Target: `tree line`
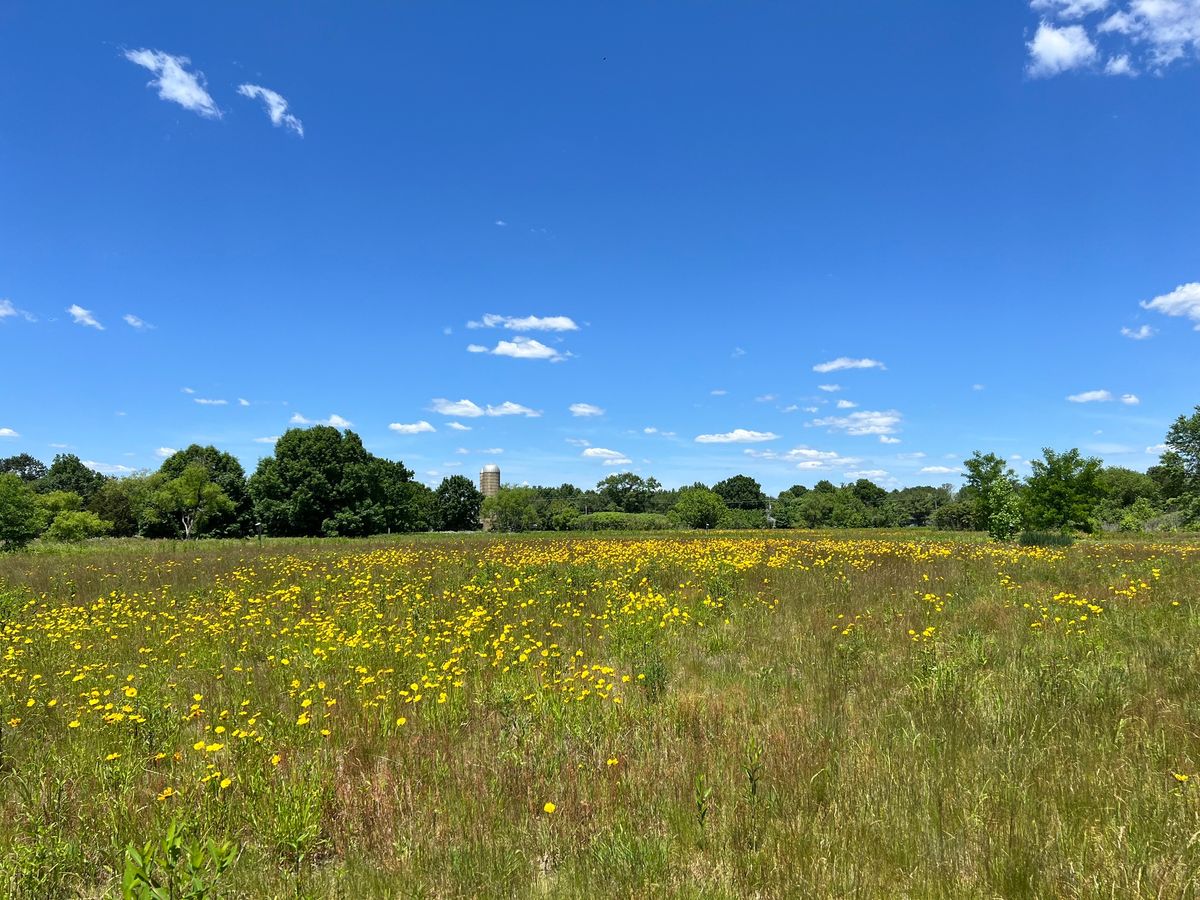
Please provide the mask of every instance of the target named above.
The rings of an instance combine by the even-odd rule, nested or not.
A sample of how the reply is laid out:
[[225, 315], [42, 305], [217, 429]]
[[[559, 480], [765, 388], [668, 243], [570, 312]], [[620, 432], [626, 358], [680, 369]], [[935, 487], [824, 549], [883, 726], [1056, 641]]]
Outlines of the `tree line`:
[[93, 472], [74, 454], [58, 454], [49, 466], [26, 453], [0, 460], [0, 547], [13, 550], [35, 539], [67, 542], [99, 536], [166, 538], [276, 536], [368, 536], [382, 533], [493, 528], [501, 531], [692, 528], [853, 528], [931, 526], [943, 529], [984, 531], [1001, 540], [1027, 530], [1092, 532], [1104, 528], [1132, 531], [1200, 527], [1200, 408], [1181, 416], [1171, 425], [1159, 463], [1144, 473], [1084, 457], [1077, 449], [1060, 452], [1047, 448], [1024, 480], [997, 454], [977, 452], [964, 462], [965, 484], [957, 490], [950, 484], [887, 490], [864, 478], [838, 486], [824, 479], [810, 488], [798, 484], [770, 498], [750, 476], [737, 475], [710, 486], [699, 483], [679, 489], [664, 489], [657, 480], [628, 472], [608, 476], [591, 489], [508, 485], [486, 501], [469, 477], [447, 476], [435, 490], [415, 480], [403, 463], [371, 455], [355, 432], [326, 426], [289, 429], [248, 478], [237, 458], [212, 446], [193, 445], [166, 458], [157, 471], [116, 478]]

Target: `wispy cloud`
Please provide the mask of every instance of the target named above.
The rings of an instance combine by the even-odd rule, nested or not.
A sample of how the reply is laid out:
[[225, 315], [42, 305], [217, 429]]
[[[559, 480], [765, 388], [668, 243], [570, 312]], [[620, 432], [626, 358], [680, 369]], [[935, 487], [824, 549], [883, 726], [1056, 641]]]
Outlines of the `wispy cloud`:
[[18, 308], [8, 299], [0, 299], [0, 322], [7, 318], [21, 318], [29, 322], [33, 322], [37, 319], [29, 312]]
[[140, 49], [124, 53], [126, 59], [153, 72], [156, 77], [149, 82], [149, 86], [156, 87], [160, 98], [177, 104], [204, 117], [220, 119], [221, 113], [215, 102], [206, 90], [203, 73], [187, 71], [191, 61], [186, 56], [175, 56], [158, 50]]
[[739, 443], [752, 443], [773, 441], [779, 439], [779, 435], [772, 432], [765, 432], [736, 428], [729, 432], [713, 434], [701, 434], [696, 436], [694, 440], [696, 443], [709, 444]]
[[852, 409], [857, 408], [858, 404], [855, 402], [845, 399], [838, 399], [836, 406], [839, 409]]
[[878, 435], [885, 436], [895, 434], [902, 421], [902, 415], [893, 409], [885, 411], [865, 411], [855, 412], [843, 417], [833, 416], [815, 419], [809, 424], [820, 427], [825, 427], [854, 436]]
[[224, 399], [212, 399], [208, 398], [194, 397], [193, 399], [195, 403], [207, 406], [224, 406], [228, 404], [228, 401]]
[[1078, 69], [1086, 69], [1112, 76], [1136, 76], [1141, 70], [1160, 74], [1173, 63], [1200, 55], [1200, 3], [1195, 0], [1030, 0], [1031, 9], [1042, 17], [1037, 32], [1027, 46], [1030, 54], [1028, 72], [1035, 77], [1051, 76]]
[[302, 138], [304, 134], [303, 125], [299, 119], [288, 111], [288, 101], [276, 91], [259, 85], [249, 84], [240, 84], [237, 89], [239, 94], [250, 99], [260, 99], [271, 122], [277, 127], [283, 126], [293, 131]]
[[289, 421], [292, 425], [328, 425], [336, 428], [343, 429], [352, 427], [353, 423], [337, 414], [331, 414], [328, 419], [322, 420], [312, 420], [305, 417], [298, 412], [293, 414]]
[[957, 474], [961, 474], [961, 470], [953, 467], [935, 465], [923, 467], [919, 470], [921, 474], [941, 474], [946, 475]]
[[509, 340], [500, 340], [494, 348], [490, 349], [485, 346], [477, 344], [468, 344], [467, 351], [473, 353], [481, 353], [518, 359], [547, 360], [554, 362], [561, 362], [570, 354], [562, 354], [556, 349], [542, 343], [535, 339], [518, 335]]
[[273, 444], [277, 442], [280, 436], [276, 435], [274, 436], [267, 436], [254, 438], [252, 442], [263, 444]]
[[1141, 401], [1138, 396], [1130, 393], [1126, 393], [1121, 396], [1121, 402], [1126, 405], [1139, 405]]
[[710, 395], [715, 396], [725, 396], [729, 393], [726, 389], [722, 389], [714, 389], [710, 391]]
[[436, 398], [431, 401], [431, 410], [442, 415], [465, 418], [476, 418], [484, 416], [500, 417], [505, 416], [521, 416], [533, 418], [540, 417], [541, 412], [507, 400], [496, 406], [489, 405], [483, 408], [469, 399], [464, 399], [457, 401], [450, 401], [444, 398]]
[[751, 458], [789, 463], [794, 464], [797, 469], [808, 471], [847, 467], [859, 464], [862, 460], [858, 458], [843, 456], [833, 451], [823, 451], [805, 446], [800, 446], [787, 451], [745, 449], [745, 454]]
[[447, 427], [453, 430], [463, 432], [472, 430], [471, 427], [456, 421], [451, 421], [447, 423]]
[[134, 314], [128, 313], [121, 317], [129, 326], [137, 330], [151, 330], [155, 327]]
[[1150, 325], [1143, 325], [1136, 329], [1132, 329], [1128, 327], [1122, 327], [1120, 332], [1122, 336], [1137, 341], [1145, 340], [1153, 336], [1157, 332]]
[[1196, 322], [1195, 330], [1200, 330], [1200, 282], [1194, 282], [1181, 285], [1171, 292], [1140, 303], [1143, 308], [1156, 311], [1168, 316], [1177, 317], [1185, 317]]
[[588, 447], [582, 451], [581, 456], [588, 459], [601, 460], [605, 466], [625, 465], [631, 463], [631, 459], [624, 454], [614, 450], [596, 447]]
[[575, 403], [570, 405], [569, 410], [574, 417], [595, 417], [605, 415], [605, 410], [602, 408], [593, 404], [585, 403]]
[[1090, 390], [1067, 396], [1068, 402], [1077, 403], [1110, 402], [1115, 399], [1112, 393], [1107, 390]]
[[248, 407], [251, 405], [250, 401], [244, 398], [238, 398], [238, 405], [242, 407]]
[[837, 384], [823, 384], [818, 386], [819, 390], [832, 393], [841, 391], [843, 389], [841, 385]]
[[503, 328], [508, 330], [520, 332], [527, 331], [545, 331], [556, 332], [575, 331], [580, 328], [574, 320], [566, 316], [548, 316], [544, 317], [534, 316], [515, 317], [492, 314], [485, 314], [480, 321], [468, 321], [467, 328]]
[[418, 422], [409, 424], [401, 423], [392, 423], [388, 425], [389, 429], [398, 433], [411, 435], [436, 432], [436, 430], [429, 422], [422, 420]]
[[20, 437], [18, 432], [10, 427], [0, 427], [0, 438], [16, 438]]
[[106, 475], [124, 475], [134, 473], [136, 469], [127, 465], [105, 463], [91, 460], [82, 460], [83, 465], [95, 472]]
[[812, 366], [814, 371], [820, 373], [828, 373], [833, 371], [867, 369], [886, 369], [885, 365], [880, 361], [868, 358], [859, 358], [839, 357], [839, 358]]
[[67, 308], [67, 312], [71, 315], [75, 323], [86, 327], [90, 327], [99, 330], [104, 330], [104, 326], [97, 320], [89, 310], [83, 308], [76, 303]]

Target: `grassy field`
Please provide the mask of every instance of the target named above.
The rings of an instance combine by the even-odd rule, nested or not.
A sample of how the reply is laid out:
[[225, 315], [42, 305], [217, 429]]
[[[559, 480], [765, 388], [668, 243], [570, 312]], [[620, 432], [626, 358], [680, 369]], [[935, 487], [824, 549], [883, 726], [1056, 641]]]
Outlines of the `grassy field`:
[[[116, 543], [65, 554], [0, 557], [0, 897], [119, 896], [129, 848], [163, 841], [172, 825], [196, 846], [195, 879], [227, 897], [1185, 897], [1200, 894], [1200, 543], [1088, 541], [1067, 549], [1021, 548], [911, 532], [882, 535], [805, 533], [526, 540], [487, 537], [257, 543]], [[142, 874], [183, 883], [189, 855], [152, 847]]]

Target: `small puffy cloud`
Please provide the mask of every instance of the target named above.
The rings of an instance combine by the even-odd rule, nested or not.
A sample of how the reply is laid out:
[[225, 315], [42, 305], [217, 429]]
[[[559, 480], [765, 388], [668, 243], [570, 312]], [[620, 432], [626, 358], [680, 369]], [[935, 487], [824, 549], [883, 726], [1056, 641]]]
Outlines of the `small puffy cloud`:
[[843, 473], [846, 478], [854, 478], [879, 479], [888, 477], [890, 473], [888, 471], [880, 469], [867, 469], [859, 470], [847, 471]]
[[423, 420], [418, 422], [409, 424], [401, 423], [389, 423], [388, 428], [396, 433], [412, 435], [437, 431], [429, 422]]
[[1031, 0], [1030, 5], [1033, 10], [1056, 18], [1069, 20], [1076, 19], [1104, 10], [1110, 6], [1111, 0]]
[[857, 359], [846, 357], [840, 357], [836, 359], [813, 366], [813, 371], [820, 373], [828, 373], [833, 371], [867, 369], [887, 369], [882, 362], [868, 358]]
[[1104, 70], [1106, 75], [1117, 76], [1129, 76], [1133, 77], [1137, 74], [1132, 65], [1129, 54], [1121, 54], [1121, 55], [1111, 58], [1106, 62]]
[[1069, 402], [1076, 403], [1109, 402], [1115, 399], [1111, 392], [1107, 390], [1092, 390], [1070, 395], [1066, 398]]
[[927, 454], [920, 451], [916, 451], [914, 452], [897, 454], [897, 459], [902, 460], [918, 460], [926, 458]]
[[574, 417], [594, 417], [604, 415], [605, 410], [595, 405], [587, 403], [574, 403], [568, 409]]
[[1136, 405], [1140, 404], [1140, 398], [1133, 394], [1127, 393], [1121, 396], [1121, 402], [1126, 405]]
[[460, 447], [455, 450], [455, 453], [461, 455], [467, 455], [471, 452], [466, 448]]
[[745, 356], [746, 352], [741, 346], [735, 347], [731, 353], [731, 358], [737, 359]]
[[504, 220], [500, 219], [494, 220], [494, 225], [500, 227], [507, 227], [508, 223]]
[[100, 330], [104, 330], [104, 326], [96, 320], [91, 311], [87, 310], [76, 304], [74, 304], [67, 308], [67, 312], [71, 315], [75, 323], [86, 327], [90, 327]]
[[541, 412], [510, 401], [506, 401], [496, 406], [489, 405], [486, 410], [487, 416], [520, 416], [532, 418], [541, 417]]
[[352, 427], [353, 423], [337, 414], [331, 414], [329, 418], [324, 420], [312, 420], [305, 417], [301, 413], [297, 412], [289, 419], [289, 423], [295, 425], [326, 425], [341, 429]]
[[185, 56], [175, 56], [157, 50], [139, 49], [124, 53], [126, 59], [152, 72], [155, 76], [148, 85], [157, 88], [159, 98], [175, 103], [206, 118], [220, 118], [221, 112], [205, 88], [203, 73], [187, 71], [191, 61]]
[[745, 449], [745, 454], [750, 458], [791, 463], [799, 470], [822, 470], [851, 467], [862, 462], [859, 458], [842, 456], [834, 451], [823, 451], [805, 446], [800, 446], [784, 452], [768, 450]]
[[1050, 77], [1074, 69], [1091, 65], [1098, 57], [1099, 51], [1082, 25], [1055, 26], [1042, 20], [1034, 37], [1027, 45], [1030, 57], [1026, 71], [1033, 77]]
[[0, 322], [7, 318], [21, 318], [28, 322], [32, 322], [36, 321], [36, 317], [27, 311], [18, 308], [8, 299], [0, 299]]
[[248, 407], [251, 405], [250, 401], [244, 398], [238, 398], [238, 405], [242, 407]]
[[825, 417], [813, 420], [810, 424], [820, 427], [825, 427], [854, 436], [877, 435], [888, 436], [894, 434], [902, 421], [902, 415], [893, 409], [885, 411], [859, 411], [842, 417], [836, 416]]
[[209, 398], [193, 397], [194, 402], [200, 405], [211, 406], [223, 406], [227, 405], [228, 401], [224, 399], [211, 399]]
[[886, 435], [879, 435], [879, 442], [886, 444], [898, 444], [903, 442], [898, 438], [893, 437]]
[[631, 463], [631, 459], [621, 452], [609, 449], [596, 447], [588, 447], [582, 451], [581, 456], [587, 459], [601, 460], [604, 465], [625, 465]]
[[754, 398], [755, 402], [764, 403], [774, 402], [777, 398], [777, 395], [769, 393], [768, 394], [760, 395]]
[[845, 399], [839, 399], [836, 405], [838, 409], [850, 409], [857, 408], [858, 404], [852, 401]]
[[0, 438], [17, 438], [20, 436], [18, 432], [9, 427], [0, 427]]
[[1136, 329], [1132, 329], [1127, 327], [1122, 327], [1120, 332], [1122, 336], [1132, 340], [1139, 341], [1148, 339], [1156, 333], [1155, 329], [1148, 325], [1143, 325]]
[[304, 133], [301, 121], [295, 116], [288, 112], [288, 103], [284, 97], [275, 91], [258, 85], [250, 84], [240, 84], [237, 89], [239, 94], [250, 99], [259, 99], [263, 102], [265, 110], [272, 124], [277, 127], [283, 126], [293, 131], [302, 138]]
[[155, 455], [164, 459], [173, 455], [178, 452], [175, 448], [165, 447], [160, 447], [155, 450]]
[[819, 390], [832, 393], [841, 391], [843, 389], [841, 385], [837, 384], [823, 384], [818, 386]]
[[704, 444], [725, 443], [752, 443], [773, 441], [778, 439], [780, 435], [770, 432], [762, 432], [738, 428], [729, 432], [716, 434], [702, 434], [695, 437], [695, 442]]
[[565, 442], [574, 446], [585, 447], [590, 446], [590, 441], [582, 438], [566, 438]]
[[923, 467], [919, 470], [921, 474], [937, 474], [942, 475], [961, 474], [961, 470], [953, 467], [936, 465]]
[[643, 433], [649, 435], [653, 435], [658, 433], [659, 429], [656, 427], [651, 426], [643, 427]]
[[986, 386], [980, 383], [976, 383], [972, 385], [972, 391], [984, 391], [986, 388]]
[[471, 427], [456, 421], [451, 421], [447, 423], [447, 427], [453, 430], [463, 432], [472, 430]]
[[431, 410], [442, 415], [469, 418], [479, 417], [485, 415], [485, 411], [475, 403], [467, 399], [456, 401], [451, 401], [441, 398], [436, 398], [432, 401]]
[[83, 459], [82, 464], [93, 471], [105, 475], [121, 475], [130, 474], [136, 471], [133, 467], [117, 464], [112, 464]]
[[192, 388], [186, 387], [181, 388], [181, 392], [190, 395], [194, 395], [196, 391]]
[[479, 452], [483, 454], [496, 455], [501, 455], [505, 452], [503, 448], [495, 447], [490, 448], [482, 448]]
[[714, 389], [709, 392], [713, 396], [724, 396], [728, 394], [728, 391], [724, 389]]
[[268, 436], [253, 438], [254, 443], [267, 444], [273, 444], [277, 442], [280, 436], [276, 435], [277, 436]]
[[129, 326], [137, 330], [149, 330], [155, 328], [140, 317], [130, 313], [126, 313], [122, 318]]
[[1175, 317], [1185, 317], [1196, 322], [1196, 330], [1200, 330], [1200, 281], [1181, 285], [1171, 292], [1140, 303], [1143, 308], [1159, 312], [1165, 315]]
[[488, 314], [483, 316], [481, 321], [471, 321], [467, 323], [467, 328], [502, 328], [513, 331], [548, 331], [555, 332], [576, 331], [580, 327], [568, 316], [550, 316], [544, 317], [534, 316], [516, 317]]
[[485, 346], [474, 344], [468, 345], [467, 350], [472, 353], [484, 353], [517, 359], [546, 360], [558, 363], [567, 357], [555, 349], [535, 339], [518, 335], [509, 340], [500, 340], [493, 349], [489, 349]]

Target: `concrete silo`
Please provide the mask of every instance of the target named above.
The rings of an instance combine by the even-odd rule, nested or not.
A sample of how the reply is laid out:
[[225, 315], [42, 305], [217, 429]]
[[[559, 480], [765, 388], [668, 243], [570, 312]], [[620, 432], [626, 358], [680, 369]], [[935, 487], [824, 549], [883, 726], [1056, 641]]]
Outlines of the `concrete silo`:
[[500, 489], [500, 470], [498, 466], [494, 464], [487, 464], [482, 468], [479, 478], [479, 489], [485, 498], [493, 497], [497, 495]]

